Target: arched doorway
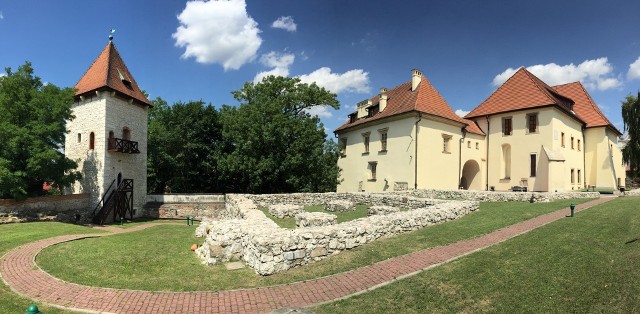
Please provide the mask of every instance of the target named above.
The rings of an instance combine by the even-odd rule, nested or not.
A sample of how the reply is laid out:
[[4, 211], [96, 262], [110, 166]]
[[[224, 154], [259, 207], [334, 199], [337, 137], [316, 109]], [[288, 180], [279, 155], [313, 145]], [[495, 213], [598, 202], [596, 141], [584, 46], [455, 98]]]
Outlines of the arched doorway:
[[461, 180], [460, 180], [462, 188], [466, 190], [482, 190], [482, 185], [480, 171], [480, 167], [477, 161], [473, 159], [466, 161], [463, 167]]

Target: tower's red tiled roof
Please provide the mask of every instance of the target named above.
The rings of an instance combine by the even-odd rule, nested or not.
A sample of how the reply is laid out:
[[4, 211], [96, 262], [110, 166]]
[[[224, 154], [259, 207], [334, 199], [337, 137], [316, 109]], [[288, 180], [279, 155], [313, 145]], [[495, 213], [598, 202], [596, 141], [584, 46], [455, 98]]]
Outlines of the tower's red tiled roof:
[[100, 90], [109, 89], [132, 98], [138, 102], [148, 106], [152, 106], [151, 102], [147, 99], [138, 86], [119, 54], [114, 44], [110, 41], [101, 53], [74, 87], [77, 89], [76, 96], [78, 96]]
[[613, 128], [618, 133], [621, 135], [620, 131], [615, 127], [601, 111], [584, 87], [580, 82], [569, 83], [552, 87], [559, 93], [574, 100], [575, 104], [573, 107], [574, 112], [583, 120], [587, 123], [587, 128], [592, 127], [600, 127], [605, 126]]
[[[484, 135], [480, 128], [472, 121], [461, 118], [454, 112], [445, 100], [424, 76], [421, 76], [421, 81], [414, 92], [411, 89], [412, 83], [410, 81], [387, 91], [388, 98], [386, 108], [382, 111], [370, 117], [361, 118], [351, 123], [347, 122], [334, 131], [337, 132], [383, 118], [414, 111], [440, 117], [465, 124], [467, 124], [466, 130], [469, 132]], [[379, 103], [379, 95], [370, 98], [370, 100], [374, 105]]]
[[557, 105], [566, 111], [570, 112], [573, 104], [572, 100], [560, 94], [523, 67], [521, 67], [518, 71], [505, 82], [492, 94], [483, 102], [466, 115], [465, 118], [474, 118], [499, 113], [553, 105]]

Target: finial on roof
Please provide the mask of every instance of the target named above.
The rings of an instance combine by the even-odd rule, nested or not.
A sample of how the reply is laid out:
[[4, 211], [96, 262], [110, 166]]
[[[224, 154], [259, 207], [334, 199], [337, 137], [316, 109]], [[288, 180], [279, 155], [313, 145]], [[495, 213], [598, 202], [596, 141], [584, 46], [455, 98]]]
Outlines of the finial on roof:
[[113, 39], [113, 34], [114, 34], [116, 30], [115, 29], [111, 29], [109, 37], [109, 41], [112, 41]]

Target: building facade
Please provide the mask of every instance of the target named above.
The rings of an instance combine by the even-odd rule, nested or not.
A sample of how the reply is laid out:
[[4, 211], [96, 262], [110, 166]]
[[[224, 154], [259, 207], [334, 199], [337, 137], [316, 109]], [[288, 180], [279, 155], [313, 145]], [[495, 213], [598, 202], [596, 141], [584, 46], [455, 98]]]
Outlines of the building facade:
[[[109, 41], [107, 45], [75, 86], [77, 91], [72, 109], [75, 119], [67, 122], [68, 132], [65, 143], [65, 154], [71, 159], [77, 161], [83, 178], [72, 187], [72, 193], [90, 193], [92, 206], [98, 204], [108, 189], [117, 187], [126, 180], [133, 180], [133, 207], [139, 209], [144, 205], [146, 195], [147, 123], [147, 111], [151, 104], [139, 87], [120, 56], [113, 43]], [[137, 215], [142, 214], [140, 210], [133, 210]]]
[[390, 90], [382, 89], [379, 95], [358, 104], [358, 111], [349, 115], [349, 121], [335, 130], [342, 152], [338, 164], [342, 171], [342, 181], [338, 186], [337, 191], [381, 191], [430, 188], [441, 189], [560, 191], [578, 190], [590, 186], [605, 188], [615, 188], [624, 183], [624, 171], [620, 149], [616, 144], [620, 133], [602, 113], [579, 82], [550, 87], [522, 67], [488, 98], [463, 118], [457, 117], [451, 108], [420, 71], [412, 70], [412, 81]]

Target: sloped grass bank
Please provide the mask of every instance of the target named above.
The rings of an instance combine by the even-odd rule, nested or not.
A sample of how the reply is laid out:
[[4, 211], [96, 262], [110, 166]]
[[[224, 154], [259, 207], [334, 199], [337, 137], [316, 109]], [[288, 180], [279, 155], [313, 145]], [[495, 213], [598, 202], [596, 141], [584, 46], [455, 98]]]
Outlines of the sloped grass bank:
[[203, 241], [194, 237], [194, 227], [163, 225], [131, 233], [64, 243], [47, 248], [38, 255], [37, 262], [46, 271], [59, 278], [72, 282], [95, 286], [161, 291], [187, 291], [222, 290], [263, 286], [306, 280], [350, 270], [393, 257], [423, 249], [479, 236], [527, 219], [566, 207], [570, 203], [581, 203], [589, 200], [581, 199], [532, 204], [516, 202], [506, 203], [481, 203], [480, 210], [456, 220], [374, 242], [339, 254], [328, 259], [267, 277], [258, 276], [249, 268], [233, 271], [225, 270], [224, 265], [204, 266], [189, 249], [191, 245]]
[[365, 294], [317, 308], [318, 313], [385, 313], [390, 312], [413, 313], [463, 313], [486, 312], [511, 313], [640, 313], [640, 232], [640, 197], [623, 197], [579, 213], [575, 217], [562, 219], [500, 244], [415, 276]]

